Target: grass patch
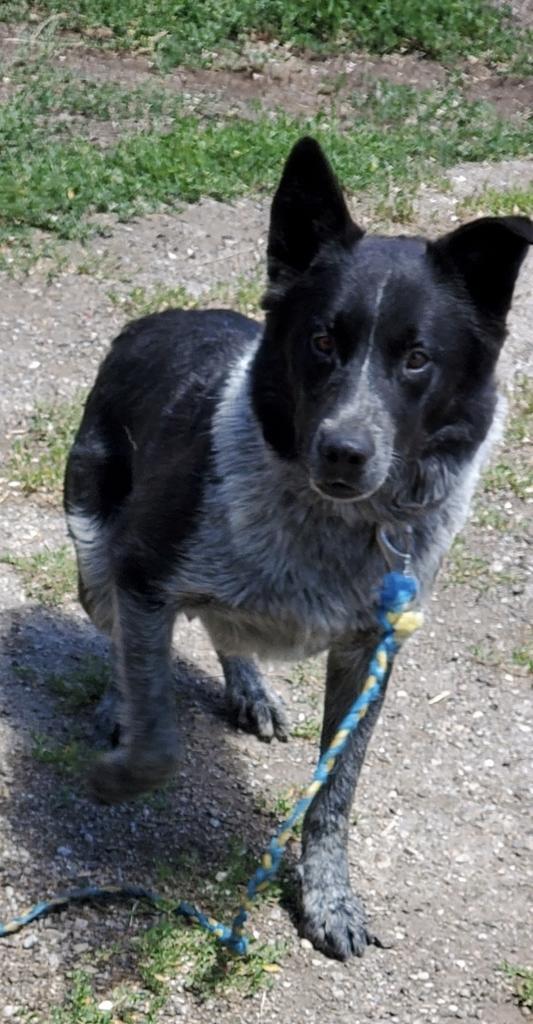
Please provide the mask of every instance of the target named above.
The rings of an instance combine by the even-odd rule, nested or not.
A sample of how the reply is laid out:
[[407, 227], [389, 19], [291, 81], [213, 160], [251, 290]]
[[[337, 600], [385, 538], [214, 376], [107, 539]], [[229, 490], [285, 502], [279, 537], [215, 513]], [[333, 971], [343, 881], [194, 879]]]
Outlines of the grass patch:
[[533, 469], [525, 451], [533, 439], [533, 378], [519, 374], [515, 380], [515, 389], [513, 394], [512, 413], [507, 424], [505, 434], [505, 453], [501, 454], [496, 463], [488, 469], [483, 478], [483, 487], [486, 492], [501, 495], [509, 494], [524, 500], [533, 492]]
[[293, 737], [316, 741], [320, 739], [321, 731], [321, 723], [317, 718], [311, 717], [295, 725], [292, 730]]
[[533, 647], [523, 647], [513, 650], [512, 657], [513, 664], [526, 670], [526, 674], [533, 675]]
[[164, 995], [168, 983], [184, 968], [186, 973], [186, 988], [202, 1001], [213, 995], [219, 996], [231, 990], [250, 996], [269, 983], [271, 975], [280, 971], [279, 961], [284, 950], [280, 945], [262, 944], [251, 941], [248, 957], [236, 958], [221, 947], [212, 936], [179, 920], [168, 920], [148, 929], [138, 942], [139, 968], [143, 985], [156, 996]]
[[[272, 976], [280, 970], [279, 963], [284, 951], [282, 945], [251, 942], [247, 958], [237, 958], [228, 953], [212, 936], [172, 915], [137, 938], [134, 943], [138, 968], [144, 987], [157, 998], [164, 999], [168, 982], [182, 972], [185, 976], [185, 987], [201, 1000], [230, 991], [238, 991], [247, 997], [269, 983]], [[160, 882], [164, 887], [169, 910], [184, 896], [200, 903], [203, 909], [213, 912], [218, 920], [230, 921], [245, 893], [245, 885], [256, 866], [254, 855], [237, 844], [233, 844], [228, 851], [222, 867], [206, 877], [206, 867], [195, 854], [184, 854], [174, 866], [161, 866], [159, 873]], [[274, 890], [268, 890], [267, 899]]]
[[107, 294], [110, 300], [121, 309], [127, 318], [134, 319], [172, 308], [192, 309], [213, 306], [226, 306], [247, 315], [262, 316], [260, 305], [264, 290], [264, 278], [241, 278], [231, 283], [217, 285], [197, 298], [180, 285], [173, 287], [161, 285], [153, 289], [147, 289], [138, 285], [125, 295], [112, 291]]
[[533, 378], [525, 375], [517, 375], [515, 382], [515, 390], [513, 402], [513, 411], [506, 430], [506, 440], [521, 444], [533, 440]]
[[488, 104], [467, 101], [457, 89], [422, 90], [379, 82], [368, 97], [354, 99], [354, 119], [350, 127], [324, 114], [306, 120], [289, 117], [280, 112], [277, 116], [259, 114], [254, 121], [234, 117], [202, 118], [195, 114], [175, 113], [170, 131], [145, 130], [103, 151], [80, 137], [56, 141], [39, 123], [37, 99], [17, 95], [0, 109], [0, 142], [4, 156], [0, 172], [0, 229], [11, 234], [36, 226], [66, 237], [79, 237], [89, 230], [88, 217], [106, 210], [125, 218], [177, 201], [193, 202], [205, 195], [224, 201], [251, 191], [272, 190], [291, 146], [304, 133], [312, 133], [323, 143], [348, 191], [370, 191], [379, 202], [400, 184], [411, 189], [426, 176], [459, 162], [519, 156], [529, 151], [533, 142], [533, 125], [523, 120], [501, 119]]
[[533, 180], [523, 187], [517, 187], [506, 190], [500, 190], [488, 187], [477, 193], [466, 198], [460, 205], [458, 212], [460, 216], [476, 213], [484, 215], [502, 216], [511, 215], [523, 215], [530, 216], [533, 209]]
[[529, 1010], [533, 1010], [533, 970], [523, 967], [515, 966], [505, 962], [502, 968], [506, 975], [513, 980], [516, 997], [519, 1005], [524, 1007]]
[[494, 8], [485, 0], [428, 0], [422, 5], [416, 0], [333, 0], [326, 4], [313, 0], [196, 0], [161, 0], [148, 4], [140, 0], [124, 0], [114, 4], [106, 0], [73, 0], [67, 6], [59, 0], [4, 0], [3, 17], [7, 20], [20, 20], [35, 12], [42, 17], [57, 13], [61, 27], [82, 32], [115, 48], [141, 48], [157, 55], [163, 64], [168, 65], [209, 56], [210, 51], [238, 44], [249, 35], [317, 49], [337, 47], [362, 47], [381, 54], [395, 50], [415, 50], [437, 59], [473, 54], [490, 56], [492, 60], [507, 61], [526, 50], [528, 36], [513, 29], [506, 12]]
[[11, 479], [19, 481], [24, 495], [41, 494], [51, 500], [57, 501], [61, 498], [66, 459], [81, 418], [83, 397], [79, 396], [70, 402], [60, 402], [52, 404], [40, 404], [33, 413], [26, 433], [14, 442], [8, 461], [7, 469]]
[[57, 607], [68, 597], [74, 597], [76, 590], [76, 565], [71, 549], [67, 545], [54, 550], [44, 551], [28, 556], [17, 556], [6, 554], [0, 556], [1, 561], [14, 567], [21, 575], [25, 591], [28, 598], [48, 607]]
[[54, 695], [58, 698], [65, 709], [70, 712], [81, 710], [94, 704], [102, 697], [109, 682], [110, 675], [108, 664], [100, 658], [93, 656], [86, 656], [79, 667], [67, 674], [54, 673], [46, 677], [46, 685]]
[[447, 559], [446, 566], [446, 574], [445, 578], [448, 585], [462, 585], [466, 584], [476, 590], [483, 591], [494, 585], [511, 584], [517, 582], [517, 577], [513, 571], [491, 571], [488, 561], [484, 558], [469, 550], [463, 537], [459, 536], [455, 540]]
[[486, 492], [500, 495], [505, 494], [510, 494], [524, 501], [533, 487], [533, 470], [525, 465], [517, 467], [506, 461], [500, 460], [486, 472], [483, 479], [483, 488]]
[[509, 529], [509, 518], [503, 513], [496, 508], [478, 506], [472, 519], [473, 523], [483, 528], [500, 532], [507, 532]]
[[34, 733], [33, 740], [32, 756], [40, 763], [52, 767], [60, 773], [69, 777], [80, 774], [90, 755], [90, 750], [80, 741], [74, 738], [65, 744], [54, 743], [48, 736], [38, 733]]

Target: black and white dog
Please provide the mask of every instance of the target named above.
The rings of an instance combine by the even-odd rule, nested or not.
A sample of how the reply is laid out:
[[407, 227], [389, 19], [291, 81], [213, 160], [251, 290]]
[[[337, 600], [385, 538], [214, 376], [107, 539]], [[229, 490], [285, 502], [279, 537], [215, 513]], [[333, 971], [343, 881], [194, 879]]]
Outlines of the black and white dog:
[[[482, 218], [432, 242], [418, 237], [366, 236], [350, 217], [339, 186], [317, 142], [306, 137], [292, 149], [271, 208], [265, 326], [230, 311], [167, 311], [130, 324], [114, 343], [97, 376], [68, 463], [64, 504], [78, 559], [80, 598], [91, 619], [112, 637], [116, 674], [120, 743], [100, 760], [92, 782], [99, 799], [117, 802], [161, 784], [177, 765], [180, 742], [171, 665], [171, 637], [177, 613], [200, 617], [220, 657], [226, 682], [228, 710], [236, 723], [266, 739], [287, 739], [287, 723], [280, 701], [264, 684], [253, 655], [298, 657], [329, 651], [322, 748], [361, 687], [376, 639], [375, 598], [386, 564], [377, 533], [384, 530], [399, 549], [410, 547], [414, 570], [427, 596], [443, 556], [465, 520], [475, 484], [502, 415], [494, 377], [517, 273], [533, 235], [533, 223], [525, 217]], [[302, 931], [318, 949], [342, 959], [361, 952], [370, 940], [362, 907], [350, 889], [347, 842], [350, 807], [369, 737], [379, 712], [379, 700], [372, 705], [330, 781], [315, 800], [304, 821], [302, 867]]]

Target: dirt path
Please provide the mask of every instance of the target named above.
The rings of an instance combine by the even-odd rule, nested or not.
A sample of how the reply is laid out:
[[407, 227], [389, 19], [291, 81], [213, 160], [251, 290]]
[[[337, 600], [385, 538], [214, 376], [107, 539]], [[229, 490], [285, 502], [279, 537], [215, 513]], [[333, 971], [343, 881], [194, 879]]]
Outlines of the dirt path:
[[[372, 926], [388, 948], [370, 950], [362, 961], [345, 965], [327, 961], [299, 940], [288, 902], [267, 901], [254, 914], [253, 927], [261, 941], [285, 944], [271, 987], [250, 995], [246, 977], [211, 995], [208, 983], [196, 984], [195, 935], [170, 965], [162, 955], [153, 970], [167, 988], [166, 1003], [156, 1010], [137, 941], [154, 921], [138, 907], [79, 908], [34, 926], [1, 945], [0, 1019], [39, 1024], [189, 1021], [193, 1024], [368, 1022], [416, 1024], [462, 1020], [496, 1024], [518, 1024], [523, 1018], [501, 963], [528, 964], [533, 934], [526, 910], [532, 879], [527, 780], [532, 740], [530, 689], [524, 665], [531, 592], [526, 530], [532, 495], [519, 483], [530, 448], [523, 412], [524, 375], [531, 372], [533, 259], [528, 260], [520, 280], [502, 371], [509, 384], [514, 422], [476, 507], [476, 515], [444, 572], [423, 633], [404, 652], [363, 773], [350, 847], [353, 879], [365, 898]], [[91, 709], [66, 707], [57, 688], [106, 656], [105, 647], [68, 593], [52, 609], [30, 599], [21, 560], [65, 544], [64, 523], [56, 503], [21, 497], [17, 477], [6, 461], [0, 484], [0, 551], [20, 563], [0, 566], [0, 614], [2, 621], [0, 716], [0, 920], [47, 894], [80, 882], [137, 882], [162, 888], [170, 898], [193, 892], [208, 900], [210, 880], [218, 878], [217, 904], [232, 842], [258, 852], [291, 792], [310, 775], [317, 741], [295, 736], [287, 747], [266, 746], [232, 731], [222, 717], [217, 665], [200, 630], [181, 624], [176, 635], [180, 697], [191, 722], [189, 753], [174, 785], [147, 802], [111, 809], [96, 807], [84, 795], [78, 755], [69, 743], [73, 735], [82, 749], [93, 742]], [[109, 234], [83, 247], [72, 242], [36, 264], [28, 276], [1, 274], [0, 328], [2, 448], [7, 455], [39, 399], [69, 400], [90, 381], [109, 340], [123, 322], [134, 289], [155, 290], [183, 285], [196, 296], [259, 274], [263, 261], [267, 204], [249, 199], [228, 207], [208, 200], [179, 213], [160, 213], [126, 225], [104, 218]], [[521, 182], [532, 164], [518, 160], [505, 165], [455, 168], [449, 175], [454, 189], [444, 196], [426, 190], [417, 206], [417, 228], [436, 230], [455, 223], [458, 200], [484, 183]], [[287, 703], [293, 725], [314, 730], [321, 699], [321, 664], [273, 667], [269, 671]], [[83, 970], [104, 1010], [81, 993], [78, 1007], [54, 1018], [52, 1010], [73, 990], [72, 970]], [[104, 75], [107, 57], [86, 55], [87, 73]], [[264, 80], [242, 77], [243, 88], [265, 90]], [[288, 90], [305, 103], [305, 89], [285, 83]], [[198, 864], [182, 858], [198, 850]]]

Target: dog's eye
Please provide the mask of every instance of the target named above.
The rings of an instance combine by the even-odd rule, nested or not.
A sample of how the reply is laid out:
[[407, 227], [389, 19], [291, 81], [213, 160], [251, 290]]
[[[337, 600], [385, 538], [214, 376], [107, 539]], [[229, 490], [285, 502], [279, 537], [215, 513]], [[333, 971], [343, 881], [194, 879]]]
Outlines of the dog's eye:
[[334, 338], [330, 335], [325, 333], [323, 334], [317, 334], [312, 337], [312, 348], [319, 354], [325, 356], [330, 356], [334, 354], [336, 347]]
[[425, 368], [430, 361], [428, 356], [424, 350], [420, 348], [413, 348], [406, 356], [404, 362], [404, 368], [409, 371], [419, 371]]

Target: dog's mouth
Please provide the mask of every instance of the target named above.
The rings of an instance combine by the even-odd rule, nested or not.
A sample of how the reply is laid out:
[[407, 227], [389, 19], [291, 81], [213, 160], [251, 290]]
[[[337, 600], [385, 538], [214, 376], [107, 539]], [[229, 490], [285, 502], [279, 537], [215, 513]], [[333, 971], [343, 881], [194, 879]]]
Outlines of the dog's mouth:
[[312, 489], [323, 497], [332, 501], [355, 502], [363, 500], [371, 496], [377, 488], [373, 488], [364, 492], [362, 492], [341, 480], [323, 481], [310, 477], [310, 485]]

